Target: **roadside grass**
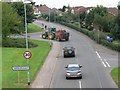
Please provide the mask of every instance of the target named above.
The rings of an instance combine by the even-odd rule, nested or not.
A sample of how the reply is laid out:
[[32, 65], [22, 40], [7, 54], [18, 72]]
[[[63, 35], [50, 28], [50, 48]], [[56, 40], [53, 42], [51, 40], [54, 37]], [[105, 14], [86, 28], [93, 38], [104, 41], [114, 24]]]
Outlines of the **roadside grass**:
[[120, 67], [118, 67], [113, 69], [112, 68], [111, 75], [112, 77], [115, 82], [118, 86], [120, 89], [120, 76], [119, 78], [120, 72]]
[[32, 23], [29, 23], [28, 26], [28, 33], [39, 32], [43, 31], [44, 30], [40, 27]]
[[[27, 66], [27, 61], [23, 56], [23, 54], [26, 49], [24, 48], [2, 48], [2, 88], [26, 88], [28, 87], [27, 82], [28, 84], [27, 75], [27, 71], [19, 71], [20, 79], [19, 77], [20, 81], [20, 85], [18, 85], [18, 71], [14, 71], [12, 70], [12, 66]], [[35, 77], [43, 64], [45, 59], [48, 54], [50, 50], [50, 47], [49, 42], [45, 41], [31, 40], [33, 43], [38, 44], [38, 47], [30, 48], [29, 51], [31, 51], [32, 55], [33, 56], [29, 59], [30, 71], [30, 81], [32, 82], [35, 78]]]

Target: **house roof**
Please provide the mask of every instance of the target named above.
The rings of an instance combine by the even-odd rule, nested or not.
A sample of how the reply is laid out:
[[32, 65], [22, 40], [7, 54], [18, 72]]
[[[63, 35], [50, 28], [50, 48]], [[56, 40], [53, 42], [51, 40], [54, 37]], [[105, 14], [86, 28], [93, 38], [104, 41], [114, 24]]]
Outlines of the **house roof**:
[[38, 8], [41, 13], [49, 13], [49, 12], [51, 9], [44, 4], [45, 5], [40, 5]]
[[109, 13], [115, 16], [118, 14], [118, 9], [116, 8], [107, 8], [108, 12]]
[[77, 14], [84, 12], [86, 12], [88, 9], [86, 7], [82, 6], [75, 6], [77, 7], [73, 7], [74, 12]]

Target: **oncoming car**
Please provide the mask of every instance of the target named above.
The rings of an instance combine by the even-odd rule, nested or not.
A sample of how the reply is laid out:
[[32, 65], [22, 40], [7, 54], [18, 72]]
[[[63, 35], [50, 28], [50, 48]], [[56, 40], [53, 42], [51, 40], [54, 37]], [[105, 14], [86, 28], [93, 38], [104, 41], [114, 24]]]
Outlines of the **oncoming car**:
[[65, 47], [64, 46], [63, 51], [64, 58], [67, 57], [75, 57], [75, 48], [73, 47]]
[[66, 69], [66, 79], [71, 78], [78, 78], [82, 79], [82, 76], [81, 69], [80, 69], [82, 66], [78, 64], [69, 64], [65, 67]]

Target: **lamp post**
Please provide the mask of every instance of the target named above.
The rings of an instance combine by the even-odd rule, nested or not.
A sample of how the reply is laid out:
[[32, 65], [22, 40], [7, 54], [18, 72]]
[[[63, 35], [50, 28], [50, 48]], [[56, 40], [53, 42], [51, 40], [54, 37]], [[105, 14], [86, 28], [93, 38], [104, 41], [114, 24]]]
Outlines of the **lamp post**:
[[[35, 4], [30, 0], [24, 0], [24, 7], [25, 19], [25, 26], [26, 38], [26, 51], [28, 51], [28, 41], [27, 28], [27, 23], [26, 10], [26, 4], [28, 3]], [[28, 69], [28, 85], [30, 85], [30, 73]], [[27, 60], [27, 64], [29, 67], [29, 59], [25, 59]]]
[[51, 11], [50, 13], [50, 7], [49, 10], [49, 23], [50, 21], [50, 15]]
[[118, 3], [118, 14], [120, 14], [120, 0]]

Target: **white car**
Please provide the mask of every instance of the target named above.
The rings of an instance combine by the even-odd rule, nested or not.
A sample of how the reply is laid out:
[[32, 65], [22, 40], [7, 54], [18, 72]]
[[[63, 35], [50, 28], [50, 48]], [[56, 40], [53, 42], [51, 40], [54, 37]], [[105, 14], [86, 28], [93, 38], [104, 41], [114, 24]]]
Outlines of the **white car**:
[[80, 69], [82, 66], [78, 64], [69, 64], [65, 67], [66, 69], [66, 79], [71, 78], [78, 78], [82, 79], [82, 76], [81, 69]]

